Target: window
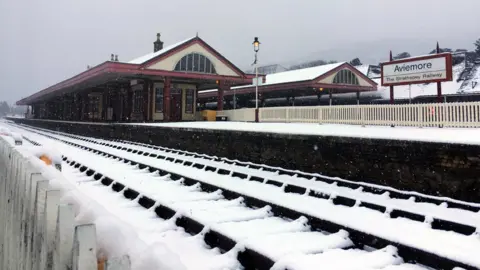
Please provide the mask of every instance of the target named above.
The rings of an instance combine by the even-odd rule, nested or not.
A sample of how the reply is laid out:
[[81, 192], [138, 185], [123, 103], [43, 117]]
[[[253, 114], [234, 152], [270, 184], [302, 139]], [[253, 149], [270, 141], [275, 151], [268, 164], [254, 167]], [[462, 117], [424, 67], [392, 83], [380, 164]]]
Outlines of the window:
[[89, 98], [89, 105], [88, 103], [89, 109], [89, 118], [92, 119], [100, 119], [101, 117], [101, 113], [100, 109], [101, 103], [101, 99], [99, 95], [91, 95]]
[[135, 90], [133, 94], [133, 112], [135, 113], [139, 113], [143, 112], [143, 95], [142, 90]]
[[212, 62], [208, 58], [201, 54], [197, 53], [191, 53], [185, 56], [179, 61], [177, 63], [174, 70], [177, 71], [181, 71], [194, 72], [205, 73], [216, 74], [216, 71], [214, 66]]
[[352, 71], [344, 69], [344, 70], [339, 71], [334, 78], [333, 83], [336, 84], [342, 84], [359, 85], [359, 83], [358, 79], [354, 73]]
[[163, 88], [159, 87], [156, 87], [155, 90], [155, 112], [159, 113], [163, 112], [163, 98], [164, 100], [163, 92]]
[[195, 89], [186, 89], [186, 100], [185, 113], [190, 114], [192, 114], [194, 110], [194, 109]]

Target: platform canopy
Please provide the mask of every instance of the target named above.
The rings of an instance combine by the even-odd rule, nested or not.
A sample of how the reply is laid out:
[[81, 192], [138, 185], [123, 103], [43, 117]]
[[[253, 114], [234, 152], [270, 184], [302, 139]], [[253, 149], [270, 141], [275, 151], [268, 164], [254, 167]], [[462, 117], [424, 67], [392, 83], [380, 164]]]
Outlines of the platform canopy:
[[[368, 77], [363, 73], [347, 62], [342, 63], [329, 64], [314, 67], [269, 74], [264, 77], [263, 83], [259, 83], [258, 90], [262, 98], [275, 98], [291, 96], [304, 96], [315, 95], [327, 90], [339, 93], [377, 91], [377, 83]], [[232, 87], [230, 91], [225, 91], [224, 96], [232, 98], [233, 95], [247, 95], [254, 96], [256, 89], [254, 84], [244, 86]], [[212, 89], [199, 92], [199, 99], [204, 101], [213, 99], [217, 94], [217, 89]]]
[[168, 78], [174, 83], [189, 83], [197, 85], [199, 89], [208, 89], [216, 86], [219, 81], [226, 82], [230, 85], [241, 85], [250, 84], [254, 75], [247, 75], [199, 37], [195, 36], [127, 62], [107, 61], [91, 68], [72, 77], [40, 91], [17, 102], [16, 105], [30, 105], [43, 102], [59, 96], [80, 92], [97, 87], [101, 88], [107, 86], [114, 89], [116, 85], [129, 85], [132, 80], [141, 80], [162, 81]]

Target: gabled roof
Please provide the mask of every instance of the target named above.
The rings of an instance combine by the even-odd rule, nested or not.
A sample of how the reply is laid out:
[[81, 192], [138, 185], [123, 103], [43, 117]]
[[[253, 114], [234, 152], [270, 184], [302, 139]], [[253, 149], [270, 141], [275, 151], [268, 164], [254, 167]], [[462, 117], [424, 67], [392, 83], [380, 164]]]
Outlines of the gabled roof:
[[196, 38], [195, 36], [190, 38], [189, 38], [171, 45], [166, 47], [159, 51], [150, 53], [140, 57], [134, 59], [128, 62], [128, 63], [133, 64], [142, 64], [154, 58], [162, 55]]
[[312, 80], [344, 64], [345, 62], [337, 63], [324, 65], [313, 67], [301, 69], [282, 72], [271, 74], [266, 75], [266, 80], [264, 84], [275, 84], [291, 82]]
[[238, 76], [245, 77], [246, 75], [241, 69], [236, 66], [225, 57], [198, 36], [195, 36], [179, 42], [166, 47], [159, 51], [148, 54], [130, 61], [127, 63], [140, 65], [140, 68], [147, 68], [180, 51], [194, 44], [198, 44], [213, 55], [236, 73]]
[[[188, 78], [202, 80], [224, 80], [236, 83], [243, 84], [247, 83], [252, 79], [254, 75], [247, 75], [217, 51], [200, 38], [196, 36], [166, 47], [159, 51], [151, 53], [127, 62], [115, 62], [107, 61], [40, 91], [17, 102], [17, 105], [25, 105], [30, 104], [58, 95], [70, 93], [110, 82], [118, 83], [121, 79], [127, 82], [132, 78], [141, 77], [163, 77]], [[211, 74], [182, 72], [158, 69], [148, 69], [149, 66], [194, 44], [198, 44], [217, 58], [227, 66], [234, 71], [234, 75]]]

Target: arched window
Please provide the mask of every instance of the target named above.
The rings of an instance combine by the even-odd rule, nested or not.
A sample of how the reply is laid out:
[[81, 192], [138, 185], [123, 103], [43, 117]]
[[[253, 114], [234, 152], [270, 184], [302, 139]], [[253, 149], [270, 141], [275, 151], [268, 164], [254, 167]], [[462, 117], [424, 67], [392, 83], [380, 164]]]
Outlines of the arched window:
[[333, 84], [342, 84], [359, 85], [359, 83], [358, 79], [355, 74], [352, 71], [344, 69], [337, 73], [333, 80]]
[[209, 59], [203, 55], [198, 53], [191, 53], [187, 55], [186, 55], [180, 59], [177, 63], [174, 70], [176, 71], [180, 71], [195, 72], [203, 73], [216, 74], [216, 71], [214, 66], [210, 60], [211, 59]]

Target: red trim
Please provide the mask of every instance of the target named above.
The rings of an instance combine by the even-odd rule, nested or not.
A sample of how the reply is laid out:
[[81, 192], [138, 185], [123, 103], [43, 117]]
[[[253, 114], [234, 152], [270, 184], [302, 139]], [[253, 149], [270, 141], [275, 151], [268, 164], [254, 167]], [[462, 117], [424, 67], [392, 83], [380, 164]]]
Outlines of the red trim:
[[[374, 86], [359, 86], [339, 84], [330, 84], [316, 83], [312, 81], [303, 81], [299, 82], [292, 82], [279, 84], [265, 85], [261, 85], [258, 89], [259, 93], [264, 93], [268, 92], [279, 91], [289, 89], [296, 89], [309, 87], [314, 88], [321, 88], [344, 89], [351, 89], [351, 92], [362, 91], [376, 91], [377, 89], [376, 85]], [[242, 94], [255, 93], [255, 86], [249, 86], [235, 89], [235, 93], [238, 95]], [[213, 92], [199, 93], [199, 98], [204, 98], [215, 97], [218, 95], [218, 91], [211, 91]], [[224, 96], [229, 96], [233, 95], [233, 89], [229, 91], [224, 91]]]
[[113, 74], [117, 73], [121, 74], [138, 75], [145, 75], [166, 77], [195, 79], [208, 80], [228, 80], [237, 83], [250, 83], [249, 78], [232, 76], [228, 76], [209, 74], [180, 72], [159, 70], [139, 69], [139, 65], [133, 64], [114, 62], [105, 62], [99, 65], [81, 73], [69, 79], [63, 81], [16, 102], [17, 105], [26, 105], [34, 100], [57, 91], [74, 85], [104, 74]]
[[[453, 68], [452, 57], [451, 53], [442, 53], [438, 54], [434, 54], [426, 56], [408, 58], [386, 62], [381, 63], [381, 82], [382, 86], [397, 86], [401, 85], [420, 84], [436, 82], [440, 82], [451, 81], [453, 80]], [[441, 79], [425, 80], [412, 82], [390, 83], [385, 83], [384, 80], [384, 72], [383, 74], [384, 65], [388, 65], [395, 64], [404, 63], [422, 60], [434, 59], [437, 58], [446, 58], [446, 70], [447, 74], [445, 79]]]
[[212, 54], [231, 69], [235, 71], [238, 75], [242, 77], [246, 77], [246, 74], [227, 59], [224, 56], [214, 49], [199, 37], [196, 37], [172, 49], [141, 64], [141, 69], [145, 69], [185, 49], [194, 44], [198, 44], [208, 51]]
[[138, 68], [138, 65], [132, 64], [113, 62], [108, 61], [98, 65], [70, 78], [60, 82], [54, 85], [40, 91], [30, 96], [19, 101], [17, 101], [17, 105], [24, 105], [31, 100], [34, 100], [40, 97], [54, 92], [60, 89], [66, 88], [73, 85], [84, 81], [105, 73], [109, 71], [113, 67], [119, 66], [128, 67], [132, 69]]

